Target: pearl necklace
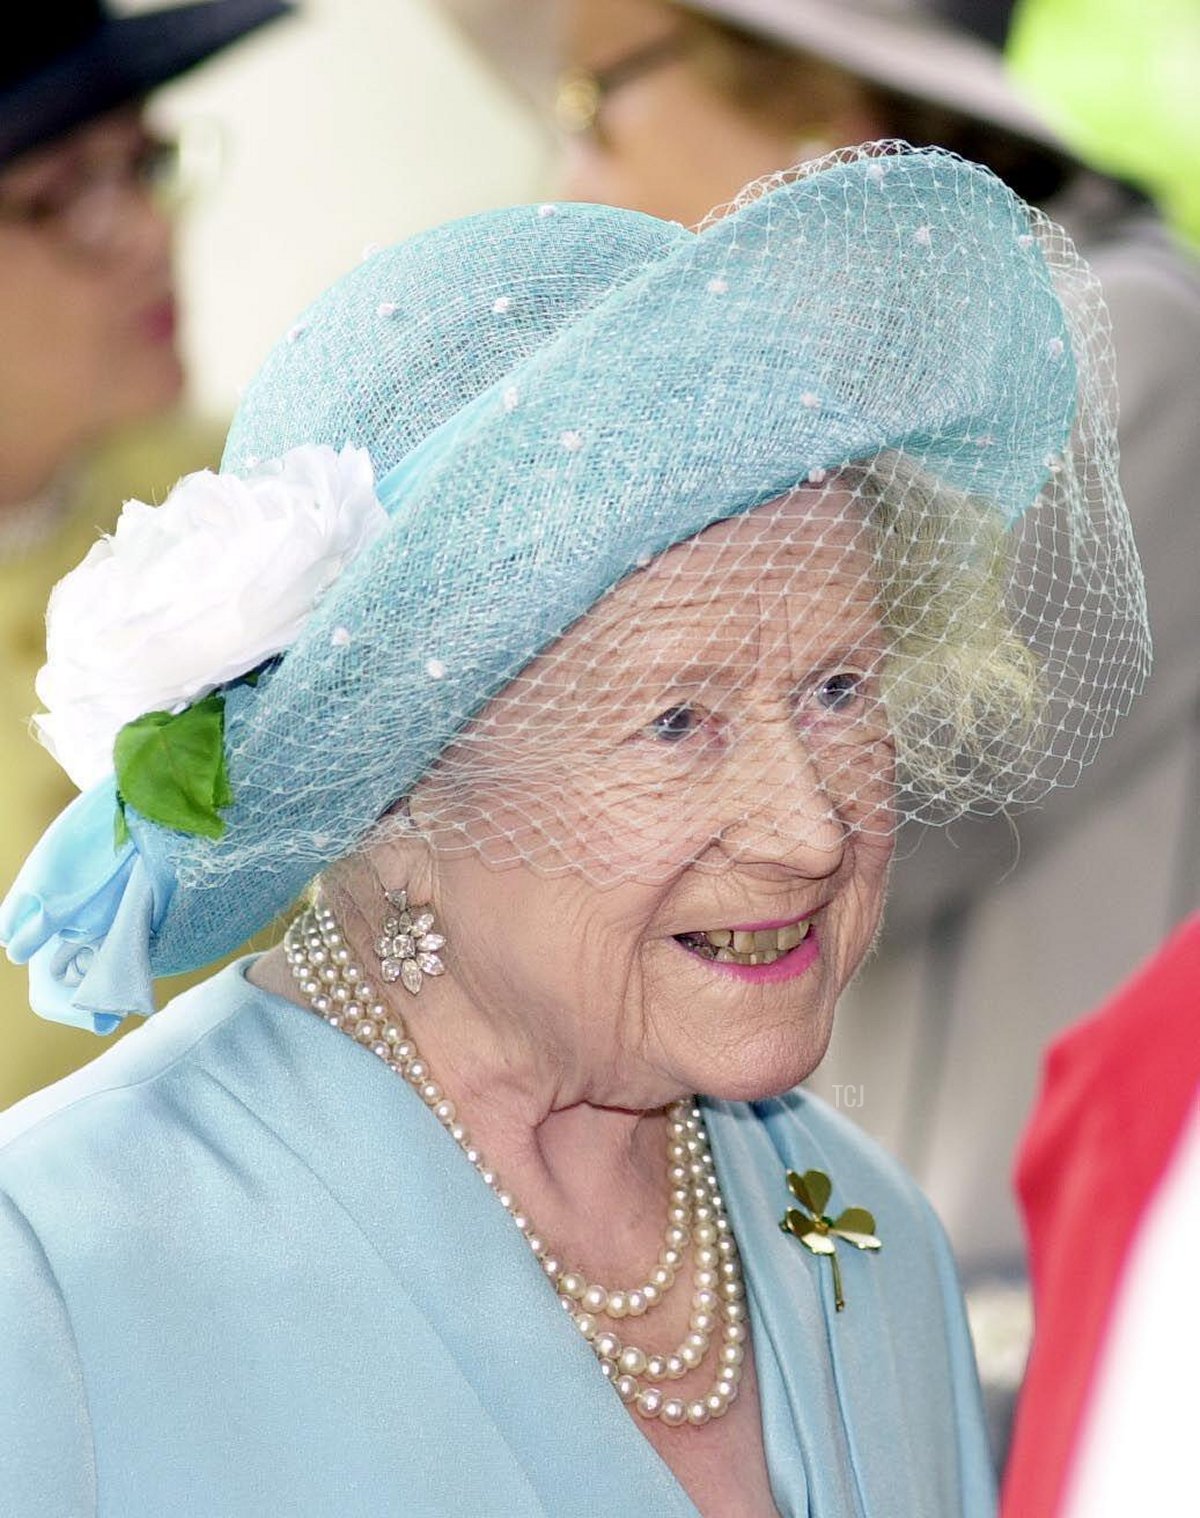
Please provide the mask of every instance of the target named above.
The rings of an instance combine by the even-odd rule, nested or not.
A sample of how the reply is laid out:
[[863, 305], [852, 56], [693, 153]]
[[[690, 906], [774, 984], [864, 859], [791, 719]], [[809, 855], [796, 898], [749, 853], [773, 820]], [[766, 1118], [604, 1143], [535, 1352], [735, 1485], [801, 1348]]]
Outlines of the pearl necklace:
[[[460, 1123], [455, 1106], [435, 1080], [398, 1014], [385, 1004], [355, 963], [331, 910], [319, 902], [305, 910], [287, 929], [283, 943], [290, 970], [314, 1013], [365, 1046], [413, 1086], [511, 1216], [558, 1293], [562, 1306], [596, 1355], [603, 1373], [623, 1400], [645, 1418], [657, 1418], [669, 1426], [699, 1426], [724, 1414], [738, 1393], [748, 1333], [741, 1266], [698, 1107], [690, 1098], [668, 1108], [668, 1176], [671, 1198], [663, 1247], [657, 1264], [640, 1287], [610, 1290], [558, 1260]], [[695, 1248], [692, 1307], [687, 1335], [672, 1354], [651, 1353], [622, 1339], [598, 1320], [642, 1316], [660, 1304], [672, 1286], [692, 1244]], [[691, 1399], [668, 1395], [658, 1383], [680, 1380], [703, 1363], [718, 1325], [721, 1333], [717, 1375], [704, 1395]]]

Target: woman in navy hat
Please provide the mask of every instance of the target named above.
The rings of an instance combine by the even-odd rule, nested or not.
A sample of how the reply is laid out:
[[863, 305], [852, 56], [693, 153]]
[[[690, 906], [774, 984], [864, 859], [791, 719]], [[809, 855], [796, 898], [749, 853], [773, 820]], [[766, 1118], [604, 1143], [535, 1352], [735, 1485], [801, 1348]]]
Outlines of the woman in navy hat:
[[[0, 879], [10, 881], [33, 838], [65, 800], [57, 774], [23, 740], [22, 730], [43, 648], [41, 617], [46, 595], [127, 494], [161, 495], [181, 469], [216, 460], [219, 440], [210, 429], [173, 413], [185, 380], [179, 351], [168, 198], [178, 184], [178, 152], [147, 125], [143, 104], [149, 93], [288, 9], [280, 0], [213, 0], [118, 18], [94, 0], [55, 0], [25, 9], [6, 37], [0, 61], [0, 409], [0, 768], [7, 784], [0, 833]], [[65, 1070], [87, 1052], [69, 1035], [31, 1041], [24, 987], [0, 970], [0, 1005], [6, 1049], [0, 1085], [0, 1107]]]

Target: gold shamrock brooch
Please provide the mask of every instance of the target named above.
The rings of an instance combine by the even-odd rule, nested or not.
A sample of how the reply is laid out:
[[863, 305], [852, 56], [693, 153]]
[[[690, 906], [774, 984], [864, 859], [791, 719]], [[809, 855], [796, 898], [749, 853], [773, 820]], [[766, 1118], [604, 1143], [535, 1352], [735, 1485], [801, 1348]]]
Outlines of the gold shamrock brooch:
[[789, 1170], [786, 1174], [788, 1188], [801, 1207], [789, 1207], [779, 1225], [782, 1231], [792, 1235], [814, 1254], [827, 1256], [832, 1267], [836, 1310], [840, 1312], [845, 1305], [835, 1239], [840, 1238], [861, 1250], [880, 1250], [882, 1242], [875, 1235], [875, 1220], [869, 1211], [860, 1207], [846, 1207], [835, 1219], [824, 1214], [833, 1190], [831, 1179], [821, 1170], [808, 1170], [802, 1175]]

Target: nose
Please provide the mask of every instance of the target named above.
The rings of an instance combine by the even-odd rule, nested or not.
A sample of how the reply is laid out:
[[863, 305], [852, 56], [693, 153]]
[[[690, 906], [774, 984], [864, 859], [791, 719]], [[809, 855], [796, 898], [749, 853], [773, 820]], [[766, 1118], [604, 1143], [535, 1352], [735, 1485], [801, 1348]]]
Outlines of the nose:
[[720, 830], [718, 846], [739, 866], [791, 871], [816, 880], [835, 874], [843, 862], [850, 826], [825, 776], [820, 753], [811, 751], [787, 719], [756, 723], [754, 734], [744, 733], [729, 761], [725, 807], [731, 820]]

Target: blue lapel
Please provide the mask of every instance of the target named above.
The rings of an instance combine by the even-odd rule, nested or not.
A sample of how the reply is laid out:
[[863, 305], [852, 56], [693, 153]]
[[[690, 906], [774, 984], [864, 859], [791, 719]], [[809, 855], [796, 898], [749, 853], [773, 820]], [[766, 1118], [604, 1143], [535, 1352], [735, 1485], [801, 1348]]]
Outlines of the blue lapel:
[[[893, 1331], [907, 1316], [889, 1297], [890, 1273], [905, 1249], [895, 1191], [865, 1171], [859, 1156], [841, 1145], [826, 1123], [818, 1136], [794, 1098], [752, 1105], [713, 1103], [708, 1108], [712, 1145], [753, 1298], [755, 1355], [763, 1380], [763, 1417], [773, 1484], [781, 1501], [806, 1482], [808, 1507], [787, 1505], [783, 1511], [819, 1518], [913, 1518], [914, 1513], [939, 1510], [913, 1501], [922, 1484], [914, 1467], [907, 1416]], [[823, 1169], [834, 1180], [833, 1208], [856, 1204], [873, 1210], [884, 1245], [879, 1255], [863, 1254], [847, 1245], [839, 1246], [846, 1307], [836, 1312], [830, 1266], [777, 1226], [791, 1199], [785, 1184], [785, 1170]]]
[[[699, 1518], [695, 1507], [598, 1372], [594, 1356], [568, 1321], [539, 1265], [503, 1209], [408, 1085], [371, 1054], [300, 1008], [253, 990], [263, 1000], [263, 1015], [240, 1017], [236, 1054], [219, 1073], [221, 1082], [254, 1106], [259, 1116], [309, 1168], [361, 1231], [394, 1279], [397, 1303], [422, 1315], [473, 1392], [483, 1420], [500, 1435], [548, 1515], [635, 1511], [668, 1518]], [[454, 1438], [470, 1439], [471, 1429], [458, 1428]], [[384, 1315], [378, 1331], [390, 1331]]]

